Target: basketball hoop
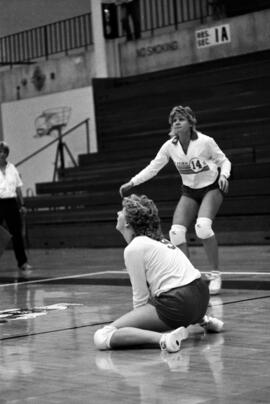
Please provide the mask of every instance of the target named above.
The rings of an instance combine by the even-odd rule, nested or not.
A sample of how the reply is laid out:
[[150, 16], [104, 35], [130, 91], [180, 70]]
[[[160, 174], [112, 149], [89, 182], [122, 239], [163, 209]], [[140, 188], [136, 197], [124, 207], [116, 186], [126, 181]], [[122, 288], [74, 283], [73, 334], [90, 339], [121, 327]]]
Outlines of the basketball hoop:
[[62, 129], [67, 125], [71, 112], [71, 107], [64, 107], [58, 107], [45, 110], [42, 114], [37, 117], [35, 121], [36, 134], [35, 137], [40, 137], [51, 134], [51, 132], [55, 131], [58, 139], [58, 143], [56, 149], [56, 153], [54, 167], [53, 181], [55, 181], [57, 173], [59, 178], [62, 178], [64, 174], [65, 164], [65, 157], [64, 152], [67, 152], [75, 167], [77, 165], [76, 161], [68, 147], [62, 138]]
[[46, 135], [50, 135], [51, 132], [56, 129], [61, 129], [67, 125], [71, 112], [71, 108], [66, 106], [62, 107], [58, 107], [45, 110], [42, 114], [37, 117], [35, 121], [36, 134], [35, 137], [41, 137]]
[[36, 135], [35, 133], [34, 137], [37, 138], [44, 136], [48, 134], [48, 129], [45, 117], [44, 118], [43, 114], [39, 116], [38, 116], [35, 121]]

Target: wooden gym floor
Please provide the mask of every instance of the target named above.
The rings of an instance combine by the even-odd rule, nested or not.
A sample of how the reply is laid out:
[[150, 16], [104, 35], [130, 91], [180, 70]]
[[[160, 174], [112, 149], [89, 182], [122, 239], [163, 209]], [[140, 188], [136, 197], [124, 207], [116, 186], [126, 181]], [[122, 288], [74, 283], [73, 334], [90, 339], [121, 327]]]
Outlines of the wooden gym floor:
[[[224, 286], [222, 295], [211, 298], [210, 312], [225, 321], [225, 331], [220, 334], [204, 334], [200, 327], [190, 327], [190, 336], [182, 345], [181, 352], [174, 354], [167, 354], [155, 349], [148, 348], [100, 352], [93, 346], [92, 337], [97, 328], [110, 322], [131, 308], [131, 292], [127, 276], [122, 270], [124, 266], [121, 249], [69, 250], [33, 250], [29, 252], [29, 258], [35, 269], [28, 279], [21, 278], [17, 271], [12, 249], [5, 252], [0, 261], [0, 340], [0, 403], [32, 403], [36, 404], [59, 403], [140, 403], [144, 404], [161, 403], [172, 404], [227, 403], [270, 403], [270, 390], [269, 343], [270, 275], [269, 264], [270, 246], [251, 246], [245, 247], [220, 247]], [[201, 248], [191, 248], [191, 260], [203, 272], [208, 270], [205, 257]]]

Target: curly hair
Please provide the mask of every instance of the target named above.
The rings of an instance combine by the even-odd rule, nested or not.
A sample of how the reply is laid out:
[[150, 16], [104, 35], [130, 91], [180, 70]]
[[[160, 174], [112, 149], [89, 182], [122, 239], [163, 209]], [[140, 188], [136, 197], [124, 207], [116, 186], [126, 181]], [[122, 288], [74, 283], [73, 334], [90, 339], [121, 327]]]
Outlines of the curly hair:
[[131, 195], [123, 199], [122, 204], [125, 209], [125, 214], [127, 223], [131, 225], [134, 231], [134, 237], [144, 235], [156, 240], [161, 240], [163, 236], [161, 229], [161, 225], [157, 207], [154, 202], [145, 195], [139, 196], [135, 194], [131, 194]]

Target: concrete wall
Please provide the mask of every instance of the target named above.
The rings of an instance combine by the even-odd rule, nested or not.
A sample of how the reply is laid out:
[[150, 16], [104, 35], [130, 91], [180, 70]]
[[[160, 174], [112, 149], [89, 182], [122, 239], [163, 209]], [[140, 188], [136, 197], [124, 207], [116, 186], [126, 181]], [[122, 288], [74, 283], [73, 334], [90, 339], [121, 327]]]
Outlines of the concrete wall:
[[[94, 55], [92, 50], [84, 53], [50, 60], [31, 65], [27, 65], [0, 72], [0, 102], [5, 102], [41, 96], [47, 94], [79, 88], [91, 85], [92, 77], [96, 76], [95, 67], [93, 61]], [[38, 87], [38, 83], [42, 84], [43, 81], [42, 89]]]
[[[130, 42], [115, 40], [106, 41], [106, 52], [109, 77], [129, 76], [167, 69], [190, 64], [269, 49], [270, 25], [270, 9], [264, 11], [228, 19], [212, 21], [211, 23], [183, 28], [176, 31]], [[88, 51], [68, 56], [64, 56], [46, 61], [42, 60], [38, 64], [18, 67], [8, 70], [0, 71], [0, 103], [41, 96], [48, 94], [82, 87], [91, 85], [91, 79], [98, 76], [98, 68], [95, 64], [94, 47]], [[196, 30], [204, 31], [216, 27], [227, 27], [229, 34], [229, 40], [205, 47], [198, 47], [198, 38], [196, 38]], [[41, 75], [45, 76], [45, 81], [42, 89], [37, 89], [34, 84], [37, 67], [41, 69]]]
[[[207, 24], [179, 29], [178, 31], [138, 41], [120, 45], [120, 68], [122, 76], [130, 76], [202, 62], [222, 58], [244, 54], [269, 49], [270, 45], [269, 39], [270, 37], [270, 10], [263, 11], [249, 14], [229, 19], [217, 20]], [[205, 39], [211, 30], [217, 29], [220, 34], [223, 28], [225, 34], [223, 38], [220, 36], [218, 41], [206, 46], [199, 46], [199, 38]], [[201, 31], [200, 34], [196, 31]]]

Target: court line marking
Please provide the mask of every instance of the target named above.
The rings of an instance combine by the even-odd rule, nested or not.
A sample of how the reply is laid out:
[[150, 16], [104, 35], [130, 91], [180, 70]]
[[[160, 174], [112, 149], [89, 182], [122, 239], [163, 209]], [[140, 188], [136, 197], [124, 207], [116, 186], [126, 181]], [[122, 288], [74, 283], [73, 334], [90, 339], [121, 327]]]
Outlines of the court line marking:
[[[101, 326], [106, 324], [110, 324], [113, 320], [110, 321], [93, 323], [80, 325], [80, 326], [67, 327], [60, 329], [50, 330], [33, 333], [9, 336], [0, 338], [0, 341], [7, 340], [15, 339], [18, 338], [22, 338], [40, 335], [71, 330], [89, 327], [97, 326]], [[257, 300], [270, 298], [270, 295], [266, 295], [264, 296], [251, 298], [233, 301], [228, 302], [224, 302], [223, 305], [233, 304], [238, 303], [254, 300]]]
[[270, 295], [266, 295], [264, 296], [260, 296], [249, 298], [242, 299], [238, 300], [229, 301], [221, 303], [219, 303], [215, 305], [213, 303], [213, 306], [223, 305], [221, 306], [232, 304], [244, 302], [256, 300], [265, 299], [270, 298]]
[[[0, 287], [14, 286], [14, 285], [18, 286], [28, 284], [42, 283], [51, 282], [57, 280], [61, 280], [77, 278], [88, 277], [107, 274], [123, 274], [127, 276], [128, 276], [126, 269], [121, 269], [123, 270], [112, 270], [95, 272], [83, 274], [70, 275], [58, 277], [54, 277], [34, 280], [28, 280], [20, 282], [15, 282], [3, 284], [0, 284]], [[220, 272], [222, 276], [223, 275], [249, 275], [253, 276], [262, 275], [270, 276], [270, 272], [241, 272], [237, 271], [239, 272]], [[209, 273], [209, 271], [201, 271], [202, 275], [203, 274]]]
[[89, 277], [98, 275], [111, 274], [125, 274], [125, 272], [123, 271], [102, 271], [98, 272], [95, 272], [83, 274], [71, 275], [59, 277], [46, 278], [42, 279], [32, 280], [20, 282], [15, 282], [3, 284], [0, 284], [0, 287], [12, 286], [16, 285], [17, 286], [28, 284], [39, 283], [43, 283], [58, 280], [70, 279], [75, 278]]
[[60, 329], [44, 331], [34, 333], [17, 335], [9, 336], [0, 338], [0, 341], [26, 337], [52, 333], [56, 332], [60, 332], [65, 331], [77, 329], [88, 327], [97, 326], [108, 324], [110, 324], [113, 320], [109, 321], [100, 323], [94, 323], [81, 325], [79, 326], [67, 327]]
[[[232, 272], [227, 271], [225, 272], [219, 272], [223, 275], [227, 275], [225, 274], [231, 275], [235, 275], [233, 274], [238, 275], [270, 275], [270, 272], [243, 272], [245, 271], [241, 272], [242, 271], [237, 272], [231, 271]], [[202, 272], [201, 270], [201, 273], [210, 273], [208, 272]]]

